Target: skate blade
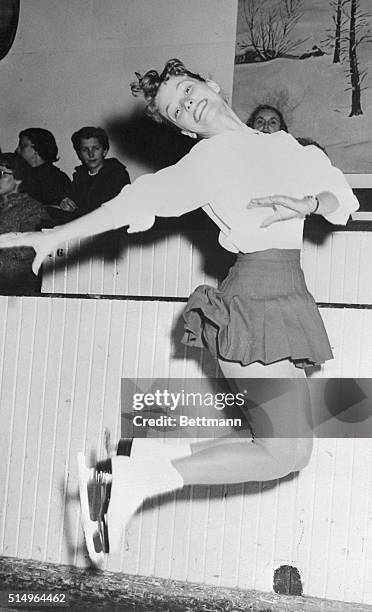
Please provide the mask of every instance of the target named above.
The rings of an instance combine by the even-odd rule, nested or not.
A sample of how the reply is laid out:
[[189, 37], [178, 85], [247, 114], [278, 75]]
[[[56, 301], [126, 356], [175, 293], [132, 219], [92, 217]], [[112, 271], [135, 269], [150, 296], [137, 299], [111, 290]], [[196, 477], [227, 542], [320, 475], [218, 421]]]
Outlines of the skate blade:
[[92, 477], [92, 470], [86, 467], [85, 458], [84, 453], [80, 452], [77, 458], [78, 466], [79, 493], [81, 512], [81, 521], [86, 545], [90, 559], [93, 565], [98, 568], [101, 568], [104, 562], [104, 549], [100, 533], [99, 522], [91, 520], [88, 493], [88, 485], [89, 481]]

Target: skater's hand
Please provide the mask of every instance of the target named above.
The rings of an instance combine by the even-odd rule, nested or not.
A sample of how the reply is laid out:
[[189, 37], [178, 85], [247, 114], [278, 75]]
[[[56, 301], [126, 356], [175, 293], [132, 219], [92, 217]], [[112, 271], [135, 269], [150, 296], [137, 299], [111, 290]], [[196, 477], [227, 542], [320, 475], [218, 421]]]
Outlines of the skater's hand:
[[271, 195], [273, 196], [252, 199], [247, 206], [248, 209], [267, 207], [272, 208], [274, 213], [265, 218], [261, 225], [262, 228], [267, 227], [277, 222], [295, 218], [300, 218], [302, 219], [313, 212], [317, 207], [317, 202], [316, 198], [306, 196], [302, 199], [281, 195]]
[[54, 250], [56, 246], [52, 235], [54, 231], [48, 230], [47, 231], [33, 232], [16, 232], [1, 234], [0, 237], [0, 248], [31, 247], [34, 249], [36, 254], [32, 265], [32, 269], [35, 275], [37, 275], [43, 261], [47, 256], [50, 253]]

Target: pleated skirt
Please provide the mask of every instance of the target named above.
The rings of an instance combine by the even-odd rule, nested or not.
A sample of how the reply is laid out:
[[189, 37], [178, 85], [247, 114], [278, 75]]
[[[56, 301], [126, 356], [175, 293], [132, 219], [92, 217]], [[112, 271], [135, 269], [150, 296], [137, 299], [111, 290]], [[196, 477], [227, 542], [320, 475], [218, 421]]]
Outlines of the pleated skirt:
[[269, 249], [264, 251], [238, 255], [237, 260], [218, 289], [207, 285], [201, 285], [191, 294], [184, 312], [185, 330], [182, 342], [187, 345], [200, 348], [207, 347], [216, 358], [246, 365], [257, 361], [266, 364], [289, 358], [297, 367], [305, 367], [322, 364], [333, 357], [327, 334], [316, 303], [307, 288], [300, 264], [300, 250]]

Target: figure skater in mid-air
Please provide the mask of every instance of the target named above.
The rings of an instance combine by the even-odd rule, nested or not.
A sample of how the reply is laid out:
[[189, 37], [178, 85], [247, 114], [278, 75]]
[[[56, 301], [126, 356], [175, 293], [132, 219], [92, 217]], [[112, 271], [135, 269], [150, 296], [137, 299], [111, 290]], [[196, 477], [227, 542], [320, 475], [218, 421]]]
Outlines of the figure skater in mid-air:
[[[162, 72], [149, 70], [132, 85], [133, 94], [144, 96], [148, 112], [155, 120], [169, 124], [199, 142], [176, 164], [154, 173], [141, 176], [131, 185], [125, 186], [119, 195], [88, 215], [44, 233], [9, 234], [0, 238], [0, 247], [31, 246], [35, 249], [34, 272], [38, 270], [44, 258], [60, 244], [70, 239], [87, 237], [125, 226], [129, 232], [145, 231], [153, 225], [156, 216], [179, 216], [201, 206], [220, 228], [220, 244], [237, 255], [236, 262], [218, 289], [204, 285], [197, 288], [190, 297], [184, 313], [185, 325], [184, 343], [194, 347], [207, 347], [218, 361], [223, 374], [239, 389], [250, 380], [259, 382], [253, 386], [252, 408], [247, 411], [254, 438], [230, 437], [187, 445], [170, 446], [145, 439], [134, 439], [129, 456], [118, 455], [111, 457], [112, 475], [108, 476], [86, 467], [83, 455], [78, 459], [83, 526], [88, 550], [93, 563], [100, 565], [108, 548], [112, 552], [119, 547], [126, 524], [145, 499], [176, 490], [186, 485], [212, 485], [276, 479], [301, 469], [308, 463], [312, 448], [310, 410], [307, 386], [303, 384], [306, 366], [318, 365], [333, 357], [328, 338], [318, 309], [306, 286], [300, 264], [304, 218], [311, 214], [322, 215], [332, 223], [345, 225], [351, 212], [358, 208], [358, 203], [341, 171], [332, 166], [327, 156], [315, 146], [302, 147], [290, 134], [283, 131], [267, 134], [251, 129], [242, 122], [223, 98], [217, 84], [188, 70], [180, 60], [169, 60]], [[93, 483], [104, 488], [111, 479], [111, 498], [103, 504], [97, 521], [90, 518], [87, 488]], [[258, 390], [265, 389], [265, 379], [288, 379], [290, 384], [284, 393], [271, 398]], [[107, 525], [108, 541], [101, 542]], [[286, 435], [290, 423], [291, 435]]]

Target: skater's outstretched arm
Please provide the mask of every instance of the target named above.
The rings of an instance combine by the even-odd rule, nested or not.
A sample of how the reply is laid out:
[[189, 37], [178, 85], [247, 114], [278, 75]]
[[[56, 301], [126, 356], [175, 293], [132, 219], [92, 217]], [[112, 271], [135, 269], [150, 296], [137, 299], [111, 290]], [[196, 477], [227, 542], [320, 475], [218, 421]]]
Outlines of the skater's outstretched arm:
[[52, 252], [61, 244], [75, 238], [83, 238], [100, 234], [113, 229], [113, 219], [105, 207], [100, 208], [80, 218], [65, 224], [46, 231], [38, 232], [8, 233], [0, 235], [0, 248], [11, 248], [23, 246], [33, 247], [36, 253], [32, 268], [34, 273], [37, 274], [42, 263], [48, 254]]
[[152, 174], [141, 175], [133, 184], [125, 186], [117, 196], [101, 205], [98, 209], [66, 224], [58, 226], [45, 232], [9, 233], [0, 235], [0, 248], [11, 248], [25, 246], [33, 247], [36, 253], [32, 269], [36, 275], [44, 259], [61, 244], [73, 239], [93, 236], [126, 226], [129, 232], [147, 231], [153, 225], [156, 216], [168, 217], [181, 215], [206, 204], [209, 199], [211, 181], [206, 179], [206, 175], [214, 170], [208, 166], [207, 171], [201, 162], [205, 157], [203, 151], [195, 150], [176, 164]]

